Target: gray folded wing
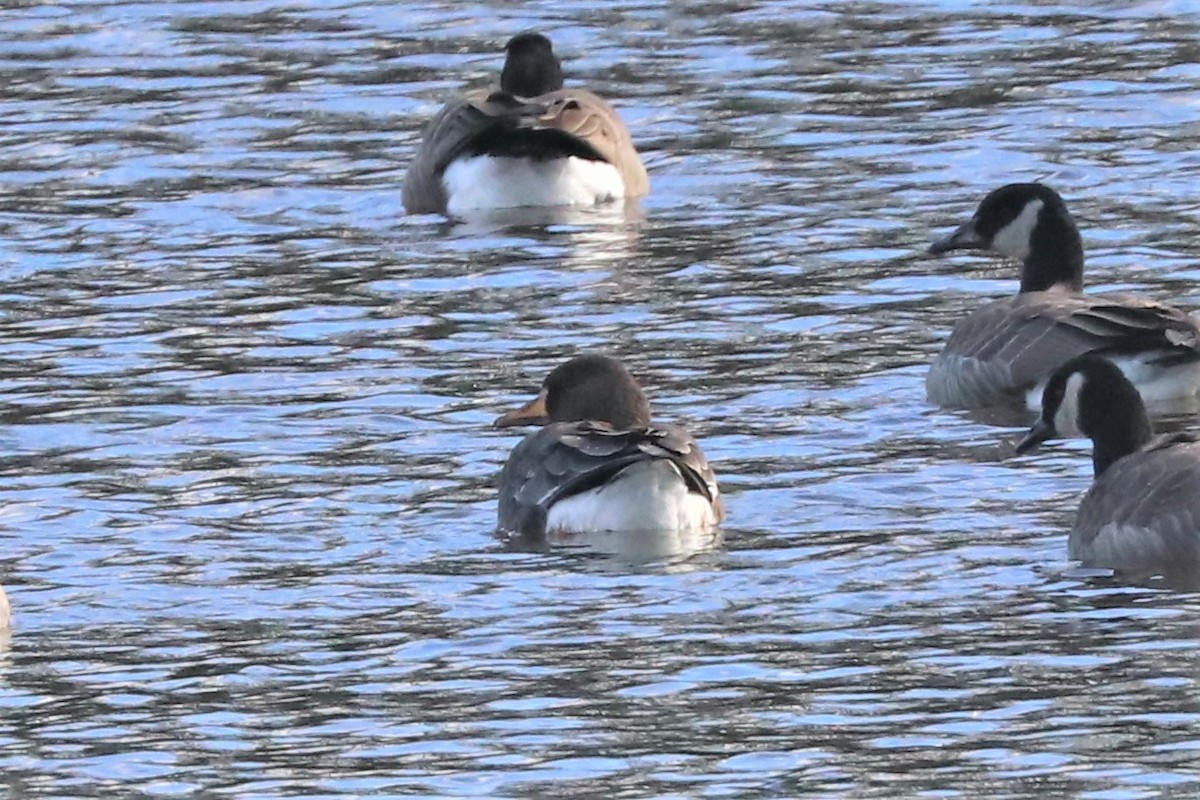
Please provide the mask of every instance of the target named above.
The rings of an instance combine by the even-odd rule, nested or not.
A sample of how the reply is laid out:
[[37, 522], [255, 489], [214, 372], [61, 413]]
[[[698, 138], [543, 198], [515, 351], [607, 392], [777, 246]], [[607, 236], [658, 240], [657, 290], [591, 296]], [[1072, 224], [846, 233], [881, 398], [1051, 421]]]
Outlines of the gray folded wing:
[[719, 522], [723, 513], [714, 473], [694, 439], [682, 429], [674, 426], [627, 431], [615, 431], [603, 423], [582, 422], [551, 424], [528, 436], [517, 445], [501, 472], [499, 492], [499, 529], [531, 536], [543, 535], [550, 506], [562, 499], [600, 486], [629, 465], [645, 460], [666, 459], [676, 466], [689, 489], [712, 502]]
[[402, 197], [405, 208], [409, 213], [440, 213], [445, 211], [448, 200], [442, 177], [447, 166], [474, 143], [498, 127], [511, 131], [552, 132], [571, 138], [588, 154], [612, 164], [622, 177], [627, 198], [644, 195], [649, 189], [648, 176], [627, 129], [611, 106], [595, 94], [581, 89], [563, 89], [533, 98], [521, 98], [501, 92], [475, 92], [446, 106], [426, 127], [421, 143], [406, 174]]
[[1068, 557], [1082, 561], [1085, 565], [1109, 568], [1132, 574], [1161, 574], [1184, 577], [1200, 575], [1200, 444], [1188, 436], [1159, 437], [1141, 451], [1117, 460], [1096, 481], [1083, 500], [1069, 542]]
[[1192, 317], [1170, 306], [1127, 295], [1074, 295], [1057, 292], [1031, 292], [991, 303], [969, 315], [957, 325], [926, 377], [929, 400], [944, 406], [968, 408], [994, 404], [1032, 388], [1070, 358], [1089, 352], [1120, 354], [1160, 351], [1164, 361], [1200, 358], [1200, 331]]
[[514, 125], [524, 112], [521, 104], [513, 105], [511, 96], [496, 93], [496, 101], [491, 100], [492, 94], [485, 92], [475, 92], [445, 106], [425, 128], [421, 143], [406, 174], [402, 195], [403, 204], [409, 213], [439, 213], [445, 211], [448, 198], [441, 178], [446, 166], [479, 136], [493, 126], [511, 120]]

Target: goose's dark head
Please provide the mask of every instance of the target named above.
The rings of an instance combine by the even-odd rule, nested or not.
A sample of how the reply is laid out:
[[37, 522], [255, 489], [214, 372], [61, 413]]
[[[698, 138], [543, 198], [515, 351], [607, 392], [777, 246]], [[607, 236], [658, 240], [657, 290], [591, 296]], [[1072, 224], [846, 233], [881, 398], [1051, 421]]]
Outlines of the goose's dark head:
[[525, 405], [498, 418], [495, 427], [507, 427], [524, 424], [544, 425], [553, 422], [595, 421], [609, 423], [614, 429], [625, 430], [646, 427], [650, 422], [649, 402], [636, 381], [619, 361], [603, 355], [584, 355], [572, 359], [558, 366], [547, 376], [537, 397]]
[[1044, 291], [1057, 285], [1077, 292], [1082, 290], [1083, 260], [1082, 242], [1076, 225], [1060, 195], [1048, 186], [1037, 183], [1013, 183], [990, 192], [981, 202], [972, 218], [946, 237], [930, 246], [930, 253], [940, 254], [955, 250], [987, 250], [1022, 261], [1021, 292]]
[[563, 88], [563, 76], [560, 62], [553, 51], [551, 41], [544, 35], [537, 33], [522, 33], [510, 39], [505, 48], [507, 55], [500, 79], [501, 91], [520, 97], [536, 97]]
[[1152, 427], [1142, 400], [1136, 388], [1113, 363], [1097, 355], [1084, 355], [1075, 358], [1060, 367], [1050, 378], [1043, 392], [1041, 416], [1017, 447], [1017, 453], [1026, 453], [1050, 438], [1080, 434], [1092, 439], [1094, 472], [1097, 477], [1116, 460], [1138, 449], [1152, 437]]

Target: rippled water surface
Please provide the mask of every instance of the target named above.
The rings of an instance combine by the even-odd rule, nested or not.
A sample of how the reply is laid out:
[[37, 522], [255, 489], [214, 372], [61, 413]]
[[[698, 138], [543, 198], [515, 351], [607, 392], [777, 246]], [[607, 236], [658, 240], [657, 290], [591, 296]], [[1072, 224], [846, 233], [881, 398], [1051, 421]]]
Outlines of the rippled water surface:
[[[929, 260], [923, 247], [969, 215], [984, 192], [1010, 180], [1047, 179], [1065, 194], [1086, 235], [1090, 282], [1199, 307], [1200, 23], [1186, 3], [664, 2], [427, 3], [117, 2], [6, 5], [0, 12], [0, 471], [0, 577], [14, 605], [14, 633], [0, 649], [0, 784], [14, 797], [289, 796], [1195, 797], [1200, 791], [1200, 602], [1197, 595], [1086, 575], [1066, 561], [1066, 534], [1091, 472], [1084, 442], [1012, 458], [1018, 428], [932, 408], [924, 400], [924, 367], [963, 311], [1015, 288], [1013, 265], [968, 255]], [[608, 542], [588, 550], [515, 548], [494, 538], [494, 479], [516, 436], [489, 427], [569, 353], [598, 348], [624, 358], [648, 388], [660, 418], [685, 422], [703, 441], [727, 495], [728, 524], [717, 541]], [[399, 186], [423, 124], [453, 92], [494, 81], [506, 37], [532, 27], [551, 33], [572, 81], [590, 83], [620, 107], [651, 170], [652, 194], [632, 212], [525, 213], [468, 222], [402, 215]]]

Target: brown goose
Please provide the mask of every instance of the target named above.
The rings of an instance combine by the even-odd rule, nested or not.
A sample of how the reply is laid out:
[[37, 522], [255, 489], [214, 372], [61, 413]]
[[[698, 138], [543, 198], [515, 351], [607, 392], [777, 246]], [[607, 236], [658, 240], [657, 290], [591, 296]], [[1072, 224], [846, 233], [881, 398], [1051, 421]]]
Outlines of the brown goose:
[[524, 438], [512, 452], [499, 477], [499, 529], [537, 538], [550, 533], [584, 533], [606, 531], [680, 531], [712, 528], [723, 519], [723, 508], [714, 473], [694, 439], [680, 427], [652, 425], [648, 401], [637, 383], [621, 363], [603, 355], [583, 355], [558, 366], [547, 376], [537, 397], [524, 406], [498, 418], [497, 428], [529, 423], [545, 426]]
[[1056, 371], [1045, 387], [1040, 418], [1016, 449], [1025, 453], [1051, 437], [1083, 434], [1093, 441], [1094, 482], [1082, 501], [1068, 544], [1068, 556], [1088, 566], [1102, 567], [1137, 576], [1164, 575], [1182, 583], [1200, 582], [1200, 442], [1188, 434], [1153, 437], [1150, 421], [1136, 388], [1113, 363], [1092, 354], [1073, 359]]
[[1113, 360], [1134, 383], [1147, 401], [1165, 401], [1194, 395], [1200, 386], [1200, 333], [1195, 320], [1182, 311], [1155, 301], [1125, 294], [1083, 295], [1083, 251], [1081, 237], [1061, 197], [1046, 185], [1031, 183], [1007, 185], [987, 194], [970, 220], [929, 249], [934, 254], [963, 249], [988, 250], [1023, 261], [1018, 294], [983, 306], [958, 323], [926, 376], [927, 395], [932, 402], [945, 407], [972, 408], [997, 405], [1024, 394], [1030, 407], [1036, 407], [1045, 381], [1058, 366], [1083, 353], [1099, 353]]
[[405, 178], [402, 198], [407, 213], [451, 213], [525, 206], [589, 205], [647, 194], [649, 178], [627, 130], [614, 109], [589, 90], [563, 88], [562, 69], [548, 38], [534, 32], [514, 36], [506, 45], [507, 54], [498, 91], [477, 91], [447, 105], [430, 123]]

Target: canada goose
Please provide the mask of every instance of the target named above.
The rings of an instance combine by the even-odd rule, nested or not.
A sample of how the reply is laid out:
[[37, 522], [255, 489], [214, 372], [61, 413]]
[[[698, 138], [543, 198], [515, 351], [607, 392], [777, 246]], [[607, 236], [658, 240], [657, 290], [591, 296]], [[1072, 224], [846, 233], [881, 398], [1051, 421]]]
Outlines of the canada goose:
[[650, 421], [649, 402], [639, 386], [620, 361], [601, 355], [581, 355], [558, 366], [547, 376], [536, 399], [496, 419], [496, 428], [530, 423], [545, 426], [524, 438], [513, 450], [499, 477], [499, 529], [528, 536], [612, 531], [670, 531], [711, 528], [723, 519], [723, 508], [714, 474], [695, 440], [679, 426], [655, 426]]
[[407, 213], [452, 213], [522, 206], [588, 205], [645, 195], [650, 181], [628, 132], [615, 110], [594, 93], [581, 89], [564, 89], [561, 67], [547, 36], [526, 32], [510, 39], [498, 91], [475, 91], [447, 105], [430, 123], [406, 175], [402, 198]]
[[1053, 373], [1044, 390], [1040, 417], [1016, 449], [1023, 454], [1049, 438], [1083, 433], [1093, 442], [1094, 481], [1081, 503], [1068, 546], [1068, 556], [1090, 567], [1102, 567], [1137, 576], [1159, 575], [1191, 581], [1200, 576], [1200, 442], [1186, 433], [1154, 437], [1148, 415], [1135, 387], [1114, 364], [1096, 355], [1083, 355], [1070, 360]]
[[1172, 306], [1125, 294], [1083, 295], [1083, 251], [1081, 237], [1061, 197], [1047, 185], [1028, 183], [1006, 185], [987, 194], [970, 220], [929, 249], [936, 254], [963, 249], [988, 250], [1023, 261], [1018, 294], [980, 307], [958, 323], [926, 377], [927, 395], [932, 402], [945, 407], [974, 408], [996, 405], [1024, 393], [1029, 406], [1036, 407], [1041, 385], [1056, 368], [1074, 356], [1089, 352], [1107, 355], [1135, 382], [1146, 401], [1158, 402], [1192, 396], [1200, 385], [1200, 330], [1190, 316]]

